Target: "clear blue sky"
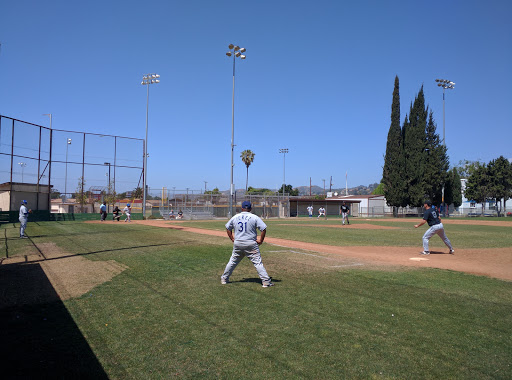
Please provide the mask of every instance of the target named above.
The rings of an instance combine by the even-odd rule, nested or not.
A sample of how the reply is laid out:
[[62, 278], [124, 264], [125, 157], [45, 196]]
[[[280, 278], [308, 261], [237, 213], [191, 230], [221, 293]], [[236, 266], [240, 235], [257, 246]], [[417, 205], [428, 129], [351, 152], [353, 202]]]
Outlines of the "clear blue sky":
[[286, 148], [286, 182], [295, 186], [314, 184], [320, 186], [332, 176], [334, 187], [344, 187], [347, 171], [349, 187], [377, 182], [381, 179], [395, 75], [399, 75], [402, 121], [422, 84], [442, 136], [442, 90], [433, 82], [437, 77], [456, 81], [456, 88], [446, 93], [446, 141], [452, 166], [464, 159], [489, 161], [501, 155], [512, 158], [511, 108], [512, 102], [512, 1], [433, 1], [420, 3], [409, 1], [129, 1], [17, 1], [3, 1], [0, 6], [0, 114], [48, 126], [47, 112], [53, 115], [53, 128], [145, 138], [146, 88], [140, 84], [143, 73], [158, 73], [162, 83], [150, 86], [148, 183], [151, 188], [165, 187], [204, 189], [204, 180], [209, 188], [229, 189], [230, 177], [232, 62], [225, 54], [231, 42], [247, 49], [245, 61], [236, 61], [235, 127], [235, 186], [244, 189], [246, 169], [239, 157], [243, 149], [255, 151], [255, 160], [249, 170], [249, 186], [278, 188], [283, 180], [283, 157], [278, 148]]

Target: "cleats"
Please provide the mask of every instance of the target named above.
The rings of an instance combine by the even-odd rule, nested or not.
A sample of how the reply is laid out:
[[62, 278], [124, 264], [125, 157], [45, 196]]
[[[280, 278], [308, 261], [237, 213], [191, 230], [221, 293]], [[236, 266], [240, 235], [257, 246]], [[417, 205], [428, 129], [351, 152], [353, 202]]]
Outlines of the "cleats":
[[454, 254], [454, 252], [455, 252], [453, 248], [451, 250], [450, 248], [449, 254]]
[[262, 285], [263, 288], [267, 288], [268, 287], [274, 286], [274, 283], [270, 282], [264, 282]]
[[424, 255], [430, 255], [430, 252], [428, 251], [422, 251], [421, 254]]

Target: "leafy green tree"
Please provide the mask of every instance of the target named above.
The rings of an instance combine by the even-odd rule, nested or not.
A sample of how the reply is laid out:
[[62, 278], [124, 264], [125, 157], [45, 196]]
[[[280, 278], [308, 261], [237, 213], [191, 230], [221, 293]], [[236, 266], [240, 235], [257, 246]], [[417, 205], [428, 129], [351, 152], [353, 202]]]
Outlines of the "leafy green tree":
[[441, 144], [439, 136], [436, 132], [436, 126], [433, 117], [432, 110], [430, 112], [425, 134], [425, 153], [423, 183], [424, 195], [434, 203], [438, 205], [442, 203], [442, 199], [443, 189], [448, 178], [447, 174], [449, 166], [449, 162], [445, 146]]
[[275, 193], [276, 192], [267, 188], [254, 188], [250, 186], [249, 185], [247, 192], [247, 194], [257, 194], [270, 195], [274, 195]]
[[445, 203], [448, 205], [453, 204], [455, 208], [462, 205], [461, 179], [458, 172], [457, 168], [452, 168], [448, 173], [447, 181], [445, 187]]
[[397, 216], [397, 207], [401, 207], [406, 206], [406, 186], [404, 158], [404, 149], [402, 131], [400, 125], [400, 109], [399, 82], [398, 75], [395, 79], [391, 110], [391, 124], [388, 133], [385, 157], [384, 158], [383, 177], [381, 185], [388, 205], [393, 207], [393, 214]]
[[423, 205], [425, 197], [424, 181], [425, 161], [426, 156], [425, 143], [425, 134], [427, 123], [428, 108], [425, 108], [425, 100], [422, 86], [411, 107], [408, 122], [404, 122], [403, 130], [404, 142], [405, 169], [407, 186], [406, 191], [408, 198], [407, 204], [414, 207], [419, 207]]
[[[511, 197], [512, 185], [512, 164], [502, 156], [497, 159], [490, 161], [487, 167], [489, 180], [489, 191], [490, 197], [495, 199], [496, 204], [501, 203], [502, 199], [505, 201]], [[505, 212], [506, 208], [504, 208]]]
[[482, 214], [485, 210], [485, 201], [491, 197], [489, 171], [486, 164], [482, 163], [476, 162], [469, 177], [466, 182], [465, 197], [469, 200], [474, 201], [483, 205], [482, 210]]
[[284, 185], [284, 183], [278, 191], [278, 193], [287, 193], [291, 196], [298, 196], [299, 194], [299, 190], [297, 189], [293, 189], [292, 185]]
[[205, 191], [204, 194], [214, 194], [212, 195], [220, 194], [220, 192], [218, 188], [214, 188], [213, 190]]
[[136, 187], [132, 192], [132, 202], [135, 199], [139, 199], [143, 198], [143, 189], [140, 187]]
[[113, 189], [113, 186], [111, 181], [108, 186], [107, 190], [104, 196], [104, 200], [107, 204], [108, 205], [114, 205], [116, 201], [117, 197], [116, 193]]
[[384, 188], [384, 184], [382, 183], [380, 183], [373, 191], [371, 194], [376, 195], [385, 195]]
[[81, 212], [83, 212], [83, 206], [87, 203], [88, 197], [85, 191], [84, 190], [86, 183], [85, 179], [83, 177], [79, 177], [78, 183], [75, 192], [74, 197], [75, 195], [75, 200], [80, 206]]
[[246, 185], [246, 193], [248, 189], [248, 171], [249, 167], [252, 163], [254, 160], [255, 153], [250, 150], [245, 150], [241, 152], [241, 156], [240, 156], [242, 160], [246, 166], [247, 170]]

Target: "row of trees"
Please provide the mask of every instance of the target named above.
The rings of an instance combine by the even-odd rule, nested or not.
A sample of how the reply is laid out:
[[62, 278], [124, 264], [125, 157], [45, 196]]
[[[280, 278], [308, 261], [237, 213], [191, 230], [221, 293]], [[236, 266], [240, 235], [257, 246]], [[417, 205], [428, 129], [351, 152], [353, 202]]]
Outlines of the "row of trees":
[[483, 203], [483, 212], [485, 208], [485, 201], [492, 199], [499, 205], [503, 199], [503, 207], [497, 208], [498, 214], [500, 209], [506, 210], [505, 202], [512, 197], [512, 163], [502, 156], [498, 158], [493, 160], [488, 163], [476, 162], [471, 162], [467, 161], [463, 162], [459, 169], [459, 173], [467, 179], [465, 192], [465, 196], [468, 200], [472, 200], [478, 203]]
[[400, 207], [421, 207], [426, 199], [430, 199], [434, 204], [441, 204], [443, 200], [443, 188], [445, 197], [444, 201], [448, 204], [454, 204], [457, 208], [462, 202], [460, 179], [457, 170], [449, 170], [449, 161], [446, 148], [441, 142], [436, 130], [436, 126], [432, 111], [425, 106], [425, 99], [422, 85], [410, 109], [409, 114], [405, 116], [402, 127], [400, 123], [400, 112], [399, 79], [396, 75], [393, 94], [390, 130], [389, 128], [383, 171], [383, 191], [389, 206]]

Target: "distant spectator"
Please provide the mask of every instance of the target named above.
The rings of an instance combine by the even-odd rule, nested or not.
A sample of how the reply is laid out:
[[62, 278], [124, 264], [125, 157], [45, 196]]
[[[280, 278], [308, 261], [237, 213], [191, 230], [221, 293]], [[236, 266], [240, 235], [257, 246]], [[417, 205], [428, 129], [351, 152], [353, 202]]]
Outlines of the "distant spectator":
[[33, 213], [31, 209], [27, 209], [27, 201], [23, 199], [20, 209], [19, 213], [20, 229], [20, 238], [28, 238], [24, 233], [26, 228], [28, 219], [29, 213]]

